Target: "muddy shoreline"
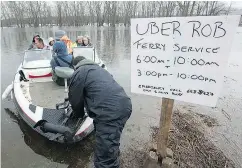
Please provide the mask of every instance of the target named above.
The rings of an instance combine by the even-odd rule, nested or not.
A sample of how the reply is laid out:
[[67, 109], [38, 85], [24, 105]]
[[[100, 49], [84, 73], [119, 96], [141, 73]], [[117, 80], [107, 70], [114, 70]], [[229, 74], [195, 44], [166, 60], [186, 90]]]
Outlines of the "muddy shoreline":
[[[235, 164], [229, 159], [225, 156], [223, 152], [214, 145], [206, 136], [206, 135], [213, 127], [220, 126], [217, 120], [208, 116], [192, 112], [188, 112], [186, 113], [175, 110], [173, 113], [172, 124], [169, 135], [168, 146], [173, 152], [174, 162], [176, 167], [183, 168], [202, 168], [206, 167], [223, 168], [234, 168]], [[130, 149], [129, 153], [122, 155], [122, 167], [126, 168], [131, 167], [136, 168], [143, 167], [150, 149], [152, 145], [156, 144], [158, 137], [158, 127], [151, 127], [152, 132], [151, 134], [152, 140], [151, 144], [147, 144], [146, 150], [142, 151], [135, 151], [134, 149]]]

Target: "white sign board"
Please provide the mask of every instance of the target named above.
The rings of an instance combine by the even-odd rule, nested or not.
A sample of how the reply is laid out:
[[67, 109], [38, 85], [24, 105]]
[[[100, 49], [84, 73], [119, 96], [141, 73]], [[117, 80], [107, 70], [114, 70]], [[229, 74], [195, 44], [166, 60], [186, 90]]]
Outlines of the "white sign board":
[[240, 16], [199, 16], [197, 17], [144, 18], [139, 18], [131, 19], [131, 92], [179, 100], [187, 102], [210, 106], [215, 106], [223, 83], [224, 72], [226, 69], [231, 46], [239, 22]]

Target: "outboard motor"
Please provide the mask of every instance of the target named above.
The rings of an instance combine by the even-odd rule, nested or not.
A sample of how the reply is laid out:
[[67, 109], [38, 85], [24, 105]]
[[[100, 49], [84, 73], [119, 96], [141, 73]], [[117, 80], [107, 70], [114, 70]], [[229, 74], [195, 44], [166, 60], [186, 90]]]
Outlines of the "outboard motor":
[[72, 141], [75, 134], [74, 133], [70, 128], [64, 126], [52, 124], [47, 122], [46, 120], [41, 120], [37, 122], [34, 127], [35, 128], [39, 126], [41, 130], [45, 133], [49, 132], [52, 133], [58, 133], [63, 135], [65, 140], [65, 141], [69, 142]]

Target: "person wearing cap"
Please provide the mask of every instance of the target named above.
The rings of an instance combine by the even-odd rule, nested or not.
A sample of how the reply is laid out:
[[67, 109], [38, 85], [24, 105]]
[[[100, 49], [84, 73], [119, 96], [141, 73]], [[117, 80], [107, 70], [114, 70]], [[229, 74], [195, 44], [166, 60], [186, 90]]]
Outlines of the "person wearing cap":
[[94, 164], [95, 168], [118, 168], [120, 165], [119, 156], [120, 152], [119, 148], [120, 144], [120, 138], [124, 127], [132, 112], [132, 106], [131, 99], [127, 95], [124, 90], [114, 79], [110, 73], [101, 67], [97, 64], [90, 60], [86, 59], [82, 56], [78, 56], [73, 59], [73, 64], [75, 67], [75, 71], [70, 79], [69, 89], [68, 98], [69, 96], [69, 101], [73, 110], [73, 115], [72, 117], [76, 118], [83, 117], [85, 113], [84, 111], [84, 107], [86, 108], [89, 117], [93, 118], [94, 127], [96, 140], [95, 141]]
[[62, 30], [57, 30], [55, 33], [55, 41], [60, 41], [61, 38], [66, 35], [66, 32]]

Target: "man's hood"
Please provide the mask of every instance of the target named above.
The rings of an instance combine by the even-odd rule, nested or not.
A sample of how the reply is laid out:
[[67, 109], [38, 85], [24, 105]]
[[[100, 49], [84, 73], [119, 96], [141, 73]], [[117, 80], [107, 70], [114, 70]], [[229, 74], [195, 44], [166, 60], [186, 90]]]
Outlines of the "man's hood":
[[77, 70], [80, 66], [87, 65], [99, 65], [94, 62], [88, 59], [84, 59], [80, 61], [79, 61], [75, 67]]

